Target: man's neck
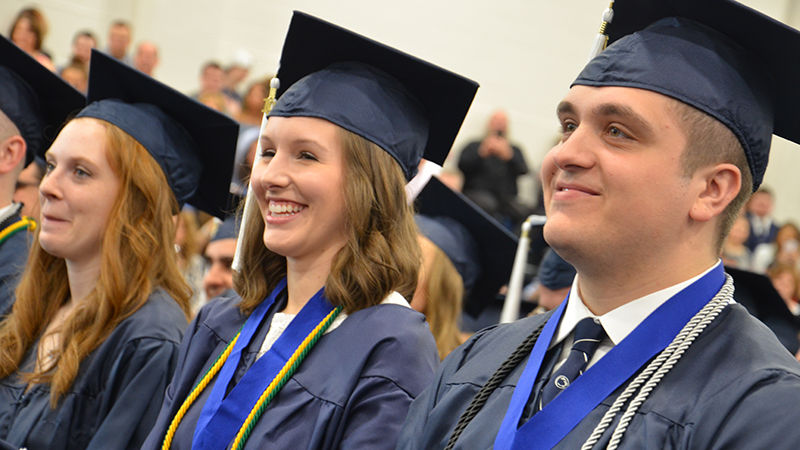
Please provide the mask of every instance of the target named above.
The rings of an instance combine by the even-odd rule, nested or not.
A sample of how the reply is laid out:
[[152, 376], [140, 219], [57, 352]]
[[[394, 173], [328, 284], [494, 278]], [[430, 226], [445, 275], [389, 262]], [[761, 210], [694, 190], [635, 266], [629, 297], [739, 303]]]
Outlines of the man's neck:
[[665, 262], [663, 266], [650, 268], [646, 270], [635, 270], [628, 266], [627, 270], [607, 271], [600, 273], [589, 273], [578, 271], [578, 285], [580, 296], [584, 303], [591, 312], [599, 316], [639, 298], [685, 281], [701, 273], [714, 265], [717, 260], [712, 257], [695, 259], [683, 265], [670, 265]]

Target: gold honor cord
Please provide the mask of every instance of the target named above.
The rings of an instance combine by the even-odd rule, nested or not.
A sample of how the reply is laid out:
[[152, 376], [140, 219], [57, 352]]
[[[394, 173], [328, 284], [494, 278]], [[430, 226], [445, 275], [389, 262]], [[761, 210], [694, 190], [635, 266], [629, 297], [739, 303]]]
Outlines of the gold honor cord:
[[[231, 449], [238, 450], [242, 449], [253, 428], [270, 402], [291, 377], [309, 352], [342, 310], [342, 306], [337, 306], [317, 325], [301, 343], [283, 367], [264, 391], [250, 412], [236, 436]], [[213, 379], [225, 363], [241, 333], [241, 328], [234, 338], [217, 358], [214, 364], [209, 369], [184, 402], [175, 416], [167, 432], [161, 450], [168, 450], [182, 418], [194, 402]]]
[[298, 347], [281, 370], [272, 381], [262, 394], [241, 427], [233, 442], [232, 450], [241, 450], [255, 425], [270, 402], [291, 377], [313, 347], [342, 310], [342, 306], [337, 306], [323, 320], [303, 341]]
[[186, 412], [207, 386], [216, 375], [220, 371], [231, 352], [237, 341], [241, 332], [241, 328], [236, 335], [208, 370], [183, 403], [173, 419], [169, 427], [162, 445], [162, 450], [169, 450], [176, 431]]
[[1, 244], [18, 232], [27, 229], [33, 232], [36, 228], [36, 222], [32, 219], [24, 215], [20, 220], [14, 223], [1, 231], [0, 232], [0, 244]]

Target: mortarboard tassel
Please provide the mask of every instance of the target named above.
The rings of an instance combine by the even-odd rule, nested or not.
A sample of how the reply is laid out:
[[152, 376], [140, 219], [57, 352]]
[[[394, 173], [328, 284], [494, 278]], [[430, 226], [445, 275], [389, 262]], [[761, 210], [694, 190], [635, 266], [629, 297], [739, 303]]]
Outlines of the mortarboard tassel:
[[607, 25], [612, 22], [614, 13], [613, 12], [613, 0], [607, 9], [605, 9], [602, 15], [602, 22], [598, 33], [595, 39], [588, 59], [591, 60], [606, 48], [608, 40], [608, 36], [606, 32]]
[[[262, 150], [261, 136], [263, 135], [267, 122], [267, 116], [270, 111], [276, 102], [277, 91], [280, 85], [279, 79], [275, 75], [270, 81], [268, 96], [264, 100], [263, 112], [256, 152], [251, 172], [261, 158]], [[246, 231], [246, 219], [255, 201], [252, 195], [251, 181], [248, 181], [248, 187], [242, 215], [242, 222], [240, 228], [231, 269], [238, 272], [241, 268], [241, 247]]]

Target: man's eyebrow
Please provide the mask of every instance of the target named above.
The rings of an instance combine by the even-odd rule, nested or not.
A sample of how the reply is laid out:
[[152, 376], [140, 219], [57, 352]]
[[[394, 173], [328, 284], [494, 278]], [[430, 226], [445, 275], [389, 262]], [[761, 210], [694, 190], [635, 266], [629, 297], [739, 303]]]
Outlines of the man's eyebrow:
[[625, 121], [628, 122], [633, 126], [641, 133], [652, 135], [654, 132], [652, 125], [643, 117], [628, 106], [615, 103], [605, 103], [594, 107], [593, 112], [596, 116], [607, 117], [612, 116], [621, 118]]
[[567, 101], [563, 101], [558, 104], [557, 109], [557, 115], [560, 116], [566, 114], [574, 114], [575, 110], [574, 105], [571, 103]]

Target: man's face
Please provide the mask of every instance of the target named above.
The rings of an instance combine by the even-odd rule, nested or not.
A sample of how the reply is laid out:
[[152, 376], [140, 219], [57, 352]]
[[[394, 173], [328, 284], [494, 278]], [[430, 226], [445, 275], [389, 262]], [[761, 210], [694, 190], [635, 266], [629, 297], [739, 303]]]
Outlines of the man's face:
[[40, 210], [39, 205], [39, 186], [44, 171], [33, 162], [21, 171], [17, 181], [15, 191], [13, 197], [14, 202], [20, 202], [24, 204], [21, 214], [32, 218], [36, 220], [40, 220], [39, 215]]
[[768, 217], [772, 212], [773, 206], [773, 202], [771, 194], [764, 192], [756, 192], [752, 196], [748, 205], [748, 208], [751, 213], [759, 217]]
[[152, 76], [155, 68], [158, 63], [158, 51], [156, 46], [148, 42], [143, 42], [138, 47], [134, 59], [134, 66], [139, 70], [147, 74]]
[[683, 175], [680, 158], [687, 141], [668, 98], [656, 93], [635, 88], [574, 86], [558, 107], [558, 116], [563, 132], [562, 139], [545, 157], [541, 172], [545, 204], [548, 220], [543, 231], [546, 241], [579, 269], [582, 262], [619, 261], [624, 258], [651, 257], [681, 238], [682, 226], [689, 221], [688, 215], [693, 199], [688, 190], [690, 179]]
[[83, 63], [88, 64], [90, 60], [91, 54], [91, 50], [96, 47], [96, 43], [90, 36], [81, 35], [76, 37], [73, 43], [73, 55]]
[[127, 49], [130, 42], [130, 31], [127, 26], [118, 25], [110, 27], [109, 36], [109, 51], [115, 58], [123, 58], [127, 52]]
[[203, 286], [208, 299], [221, 295], [224, 291], [233, 287], [233, 273], [231, 267], [235, 251], [236, 243], [236, 239], [222, 239], [209, 242], [204, 253], [208, 270], [203, 280]]
[[490, 118], [489, 123], [489, 134], [494, 134], [504, 136], [507, 134], [508, 122], [507, 116], [504, 112], [500, 111], [496, 111]]
[[201, 78], [201, 92], [214, 93], [221, 92], [224, 85], [224, 71], [220, 68], [211, 66], [207, 66], [203, 71]]

